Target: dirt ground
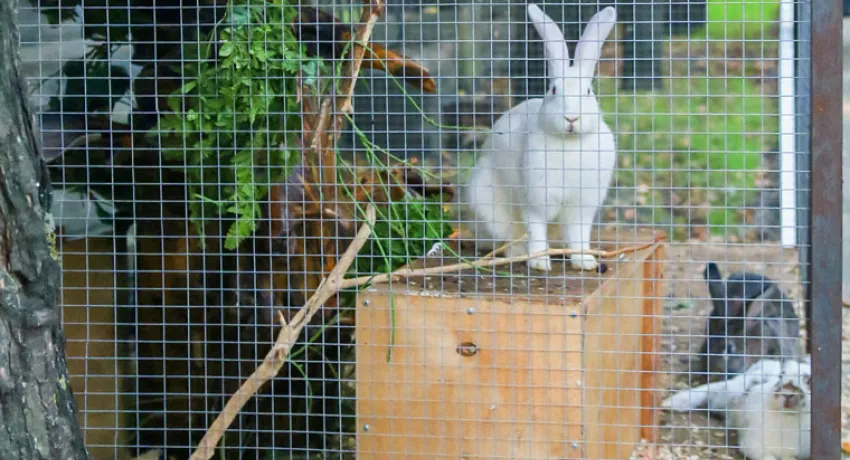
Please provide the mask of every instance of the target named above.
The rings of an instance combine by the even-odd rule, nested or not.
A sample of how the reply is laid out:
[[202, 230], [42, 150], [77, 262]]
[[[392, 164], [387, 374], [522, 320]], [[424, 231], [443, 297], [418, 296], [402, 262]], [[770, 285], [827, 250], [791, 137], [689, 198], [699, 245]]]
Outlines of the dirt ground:
[[[743, 270], [763, 273], [779, 282], [783, 289], [795, 299], [802, 298], [802, 287], [799, 282], [796, 251], [783, 249], [775, 245], [741, 245], [733, 247], [694, 241], [686, 243], [672, 243], [668, 245], [666, 275], [669, 280], [669, 295], [665, 302], [661, 369], [663, 373], [659, 383], [660, 388], [665, 389], [660, 396], [664, 399], [673, 391], [688, 387], [687, 372], [690, 354], [701, 344], [702, 337], [692, 337], [691, 334], [704, 334], [705, 319], [711, 308], [702, 272], [707, 261], [717, 262], [724, 276], [733, 271]], [[656, 454], [656, 459], [745, 459], [735, 448], [737, 441], [734, 433], [727, 434], [721, 421], [696, 412], [682, 414], [661, 413], [661, 437]], [[842, 424], [845, 440], [850, 440], [847, 430], [847, 406], [850, 387], [848, 376], [848, 359], [850, 352], [847, 343], [843, 341], [842, 350], [844, 374], [842, 389]], [[803, 318], [802, 305], [798, 302], [797, 307], [801, 322], [801, 329], [805, 327]], [[845, 328], [850, 318], [845, 309], [844, 322]], [[641, 458], [639, 448], [634, 457]]]

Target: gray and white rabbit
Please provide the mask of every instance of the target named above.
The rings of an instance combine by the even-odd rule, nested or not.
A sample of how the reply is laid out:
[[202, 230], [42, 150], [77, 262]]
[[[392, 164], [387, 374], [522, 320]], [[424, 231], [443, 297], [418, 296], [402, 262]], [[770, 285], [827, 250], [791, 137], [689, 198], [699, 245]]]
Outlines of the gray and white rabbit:
[[733, 273], [724, 281], [716, 264], [712, 262], [706, 265], [704, 274], [713, 305], [707, 324], [707, 337], [697, 354], [696, 371], [707, 373], [711, 376], [726, 379], [738, 374], [763, 357], [794, 358], [800, 356], [799, 320], [794, 310], [793, 302], [773, 280], [763, 275], [747, 272]]
[[662, 408], [680, 412], [703, 408], [724, 414], [727, 427], [738, 432], [738, 448], [748, 458], [754, 460], [785, 460], [810, 458], [812, 372], [809, 356], [801, 358], [784, 360], [776, 359], [763, 359], [755, 363], [744, 372], [728, 380], [715, 382], [678, 392], [661, 403]]
[[[472, 220], [461, 223], [471, 230], [478, 249], [491, 249], [500, 244], [516, 240], [528, 233], [527, 246], [515, 245], [508, 250], [509, 257], [549, 250], [550, 231], [560, 230], [556, 237], [572, 249], [589, 250], [593, 220], [607, 193], [616, 161], [616, 148], [614, 135], [604, 121], [592, 87], [595, 70], [604, 43], [616, 23], [615, 7], [604, 8], [591, 18], [575, 48], [575, 57], [571, 64], [567, 44], [559, 27], [536, 4], [528, 4], [528, 15], [543, 41], [551, 83], [544, 97], [527, 100], [509, 110], [495, 122], [470, 179], [459, 195]], [[572, 266], [591, 271], [599, 264], [592, 254], [578, 254], [571, 257]], [[530, 268], [551, 271], [551, 259], [547, 256], [529, 260]]]

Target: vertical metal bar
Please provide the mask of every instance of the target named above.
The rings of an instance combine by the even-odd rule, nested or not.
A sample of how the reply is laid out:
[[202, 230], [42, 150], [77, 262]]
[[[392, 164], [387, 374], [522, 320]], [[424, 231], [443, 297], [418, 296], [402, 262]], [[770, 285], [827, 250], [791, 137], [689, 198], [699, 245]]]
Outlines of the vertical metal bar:
[[840, 459], [841, 342], [842, 308], [841, 304], [842, 230], [842, 29], [841, 0], [815, 0], [811, 2], [812, 20], [812, 35], [811, 164], [811, 284], [809, 292], [809, 312], [813, 371], [812, 444], [812, 459]]
[[[810, 251], [811, 203], [811, 97], [812, 92], [811, 63], [812, 50], [811, 45], [811, 6], [809, 2], [802, 2], [797, 5], [795, 29], [796, 53], [798, 64], [796, 68], [796, 118], [797, 182], [797, 219], [798, 258], [801, 283], [805, 291], [804, 298], [810, 299], [811, 276], [810, 263]], [[806, 350], [811, 354], [811, 317], [807, 301], [806, 320]]]
[[798, 232], [797, 219], [797, 181], [795, 119], [796, 99], [794, 74], [796, 65], [794, 39], [794, 26], [796, 13], [795, 0], [781, 0], [780, 5], [779, 44], [779, 75], [780, 137], [779, 141], [780, 163], [780, 205], [781, 243], [783, 247], [797, 247]]

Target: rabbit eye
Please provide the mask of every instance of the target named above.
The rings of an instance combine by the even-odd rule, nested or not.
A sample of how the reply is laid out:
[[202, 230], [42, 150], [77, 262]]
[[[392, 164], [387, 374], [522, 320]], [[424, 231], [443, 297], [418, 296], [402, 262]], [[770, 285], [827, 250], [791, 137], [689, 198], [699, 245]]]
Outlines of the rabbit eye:
[[551, 94], [554, 94], [552, 95], [556, 94], [556, 87], [553, 86], [551, 90]]
[[736, 352], [736, 348], [734, 344], [732, 343], [727, 343], [726, 348], [726, 353], [729, 354], [733, 354]]
[[587, 95], [591, 95], [591, 88], [588, 88], [587, 91]]

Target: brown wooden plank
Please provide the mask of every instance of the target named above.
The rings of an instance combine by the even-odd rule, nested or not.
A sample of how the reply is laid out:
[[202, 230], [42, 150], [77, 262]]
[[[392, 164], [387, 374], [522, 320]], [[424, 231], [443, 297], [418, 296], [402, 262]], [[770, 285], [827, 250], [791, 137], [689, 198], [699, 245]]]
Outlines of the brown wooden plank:
[[661, 330], [663, 299], [666, 295], [667, 284], [663, 282], [664, 272], [665, 245], [659, 245], [646, 263], [646, 278], [643, 284], [644, 289], [643, 298], [642, 352], [641, 379], [641, 404], [642, 408], [640, 421], [642, 426], [641, 437], [649, 442], [657, 442], [660, 420], [657, 408], [658, 396], [656, 390], [658, 365], [660, 361], [658, 357], [660, 341], [659, 337]]
[[127, 443], [121, 431], [126, 425], [117, 402], [121, 398], [120, 373], [120, 358], [116, 353], [114, 303], [115, 274], [113, 269], [114, 249], [112, 240], [108, 238], [90, 238], [70, 241], [60, 240], [60, 251], [62, 258], [62, 289], [60, 301], [66, 345], [67, 364], [78, 413], [77, 417], [84, 434], [85, 442], [90, 454], [96, 459], [117, 459], [130, 458], [127, 449], [115, 447]]
[[584, 325], [584, 398], [585, 458], [627, 458], [640, 440], [640, 383], [639, 372], [641, 361], [642, 293], [645, 280], [644, 261], [651, 254], [651, 250], [645, 250], [635, 255], [633, 259], [620, 264], [615, 277], [607, 281], [586, 303], [586, 315]]

